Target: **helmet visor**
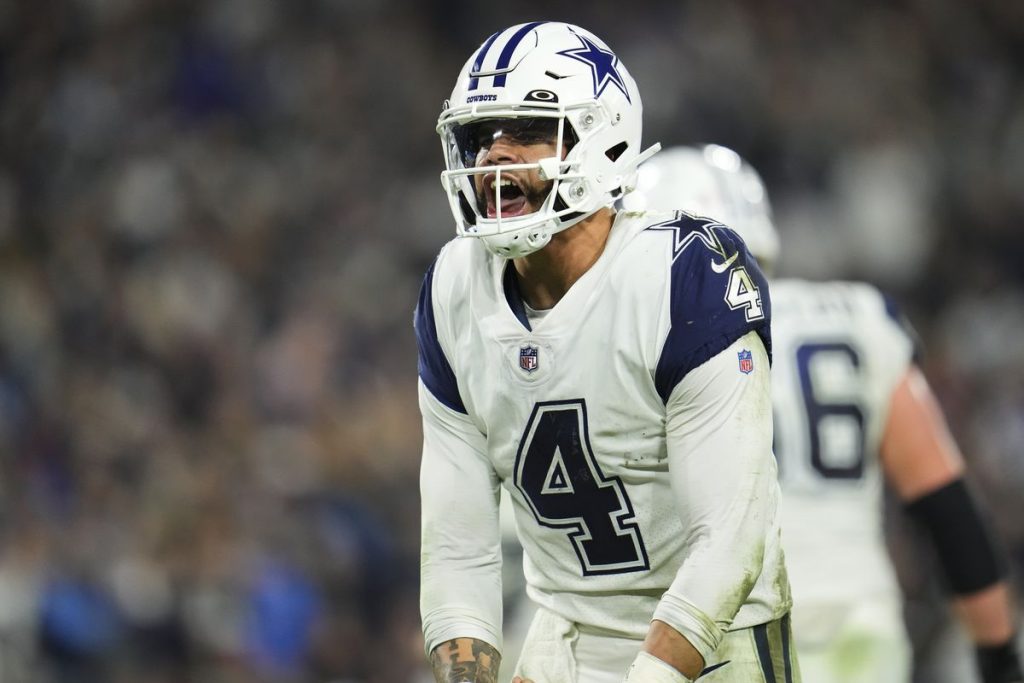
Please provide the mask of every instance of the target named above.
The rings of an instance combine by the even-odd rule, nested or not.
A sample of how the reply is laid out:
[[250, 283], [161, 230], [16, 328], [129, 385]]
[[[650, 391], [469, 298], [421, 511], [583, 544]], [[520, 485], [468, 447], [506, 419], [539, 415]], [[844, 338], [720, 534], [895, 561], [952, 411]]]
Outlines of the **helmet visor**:
[[567, 152], [576, 141], [570, 126], [564, 125], [562, 117], [522, 117], [520, 118], [500, 118], [476, 120], [465, 123], [452, 123], [448, 129], [452, 168], [472, 168], [477, 167], [495, 141], [502, 138], [519, 145], [549, 144], [557, 145], [561, 130], [563, 137], [563, 154]]

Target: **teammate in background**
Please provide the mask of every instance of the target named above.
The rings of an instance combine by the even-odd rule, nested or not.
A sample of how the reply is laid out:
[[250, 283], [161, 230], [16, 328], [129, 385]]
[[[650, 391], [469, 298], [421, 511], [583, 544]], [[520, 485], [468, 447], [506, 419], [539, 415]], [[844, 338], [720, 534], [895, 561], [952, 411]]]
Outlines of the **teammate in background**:
[[[914, 342], [891, 303], [878, 290], [866, 284], [772, 279], [773, 399], [775, 414], [775, 445], [783, 493], [780, 505], [785, 553], [793, 587], [796, 642], [804, 678], [814, 683], [905, 682], [910, 679], [911, 650], [904, 629], [898, 585], [885, 547], [882, 520], [884, 478], [930, 533], [952, 590], [957, 613], [977, 647], [977, 661], [983, 683], [1007, 683], [1023, 681], [1015, 648], [1013, 615], [1002, 561], [982, 522], [977, 505], [964, 483], [962, 458], [927, 383], [914, 359]], [[631, 205], [658, 208], [678, 207], [723, 221], [739, 233], [763, 268], [769, 273], [779, 248], [763, 183], [756, 172], [732, 150], [712, 144], [702, 148], [672, 148], [643, 166]]]
[[537, 683], [688, 682], [797, 682], [800, 676], [790, 654], [789, 593], [776, 516], [778, 484], [771, 448], [769, 298], [762, 274], [733, 231], [685, 215], [616, 213], [612, 205], [634, 183], [637, 165], [658, 147], [641, 152], [641, 100], [632, 77], [605, 43], [585, 29], [557, 22], [533, 22], [495, 32], [468, 60], [438, 121], [447, 167], [442, 177], [460, 237], [446, 245], [426, 275], [415, 315], [423, 423], [421, 609], [426, 648], [438, 682], [495, 681], [502, 647], [498, 492], [501, 485], [510, 492], [522, 544], [528, 595], [539, 605], [515, 673]]

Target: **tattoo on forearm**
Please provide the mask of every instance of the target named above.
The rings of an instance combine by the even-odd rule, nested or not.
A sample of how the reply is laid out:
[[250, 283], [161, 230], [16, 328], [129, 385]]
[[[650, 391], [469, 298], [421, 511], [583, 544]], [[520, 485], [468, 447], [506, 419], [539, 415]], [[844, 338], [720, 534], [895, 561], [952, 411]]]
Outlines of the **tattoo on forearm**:
[[432, 651], [430, 658], [435, 680], [439, 683], [496, 683], [501, 657], [497, 650], [485, 642], [469, 638], [458, 638], [439, 645]]

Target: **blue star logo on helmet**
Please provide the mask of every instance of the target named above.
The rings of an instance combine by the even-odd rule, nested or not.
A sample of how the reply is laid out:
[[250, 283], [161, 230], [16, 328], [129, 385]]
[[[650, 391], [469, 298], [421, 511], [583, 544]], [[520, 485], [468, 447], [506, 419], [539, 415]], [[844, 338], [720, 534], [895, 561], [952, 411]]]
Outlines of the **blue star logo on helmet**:
[[618, 59], [611, 51], [603, 49], [588, 38], [579, 34], [574, 34], [581, 42], [581, 47], [558, 52], [558, 54], [574, 59], [590, 66], [594, 83], [595, 99], [600, 96], [609, 83], [615, 85], [623, 94], [629, 102], [632, 102], [624, 80], [617, 69]]

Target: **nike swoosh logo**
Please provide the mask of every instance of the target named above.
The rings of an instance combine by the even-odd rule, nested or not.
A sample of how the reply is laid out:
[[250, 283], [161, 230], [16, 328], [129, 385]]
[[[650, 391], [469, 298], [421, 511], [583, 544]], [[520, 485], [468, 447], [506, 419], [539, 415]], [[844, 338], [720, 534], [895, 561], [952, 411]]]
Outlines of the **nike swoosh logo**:
[[723, 273], [732, 263], [737, 257], [739, 252], [737, 251], [730, 257], [721, 264], [717, 263], [712, 259], [711, 266], [712, 270], [717, 273]]
[[732, 661], [730, 659], [725, 661], [717, 664], [706, 668], [699, 674], [697, 678], [700, 678], [726, 665]]

